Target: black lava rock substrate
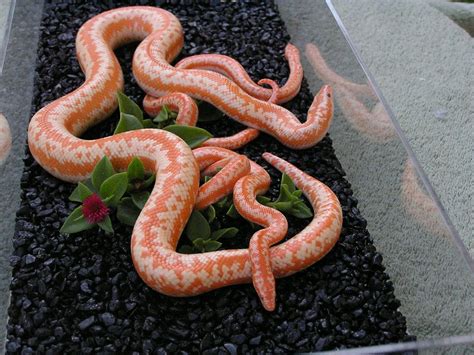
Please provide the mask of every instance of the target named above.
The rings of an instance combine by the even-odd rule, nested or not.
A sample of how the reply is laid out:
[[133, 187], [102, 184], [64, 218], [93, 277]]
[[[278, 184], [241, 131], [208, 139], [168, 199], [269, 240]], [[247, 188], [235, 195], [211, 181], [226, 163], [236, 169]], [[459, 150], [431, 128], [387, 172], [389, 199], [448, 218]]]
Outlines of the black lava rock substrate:
[[[344, 224], [340, 241], [324, 259], [308, 269], [288, 278], [277, 280], [277, 308], [273, 313], [264, 311], [252, 286], [242, 285], [221, 289], [198, 297], [178, 299], [161, 295], [148, 288], [139, 278], [132, 265], [129, 248], [131, 229], [115, 224], [116, 233], [112, 236], [96, 230], [68, 236], [58, 234], [61, 224], [75, 205], [67, 200], [73, 185], [59, 181], [44, 171], [27, 152], [22, 180], [22, 203], [17, 215], [16, 230], [13, 240], [11, 299], [6, 350], [12, 353], [95, 353], [99, 352], [192, 353], [221, 354], [304, 351], [363, 346], [408, 340], [405, 319], [398, 310], [400, 304], [393, 294], [393, 286], [384, 270], [381, 255], [376, 251], [344, 173], [336, 157], [328, 136], [315, 147], [304, 151], [292, 151], [266, 135], [244, 148], [243, 153], [268, 168], [274, 181], [271, 194], [276, 195], [279, 174], [262, 162], [261, 152], [270, 151], [291, 162], [328, 185], [339, 197], [344, 213]], [[239, 60], [254, 79], [267, 77], [282, 83], [289, 74], [282, 50], [290, 39], [274, 4], [247, 1], [237, 4], [191, 5], [187, 2], [161, 5], [181, 19], [185, 34], [185, 47], [181, 56], [203, 53], [221, 53]], [[74, 40], [78, 29], [88, 18], [110, 8], [132, 4], [136, 1], [71, 2], [50, 0], [45, 8], [38, 57], [33, 111], [77, 88], [84, 80], [75, 56]], [[130, 45], [116, 51], [125, 72], [127, 94], [140, 102], [143, 97], [131, 74], [131, 58], [135, 45]], [[313, 99], [305, 81], [300, 94], [286, 106], [302, 119]], [[242, 127], [228, 118], [206, 127], [216, 135], [226, 135]], [[118, 119], [115, 115], [87, 133], [88, 138], [110, 135]], [[247, 236], [236, 239], [230, 247], [245, 247], [252, 230], [243, 228]], [[290, 235], [303, 228], [307, 221], [290, 219]], [[150, 1], [139, 1], [140, 4], [157, 5]]]

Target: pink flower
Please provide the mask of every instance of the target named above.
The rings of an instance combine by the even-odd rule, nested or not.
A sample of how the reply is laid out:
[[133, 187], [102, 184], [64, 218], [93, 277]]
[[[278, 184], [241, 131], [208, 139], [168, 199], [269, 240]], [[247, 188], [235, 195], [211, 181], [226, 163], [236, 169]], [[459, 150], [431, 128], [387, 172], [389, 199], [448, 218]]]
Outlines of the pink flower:
[[109, 209], [97, 193], [93, 193], [93, 194], [84, 199], [82, 208], [83, 212], [85, 218], [89, 224], [95, 224], [103, 221], [109, 214]]

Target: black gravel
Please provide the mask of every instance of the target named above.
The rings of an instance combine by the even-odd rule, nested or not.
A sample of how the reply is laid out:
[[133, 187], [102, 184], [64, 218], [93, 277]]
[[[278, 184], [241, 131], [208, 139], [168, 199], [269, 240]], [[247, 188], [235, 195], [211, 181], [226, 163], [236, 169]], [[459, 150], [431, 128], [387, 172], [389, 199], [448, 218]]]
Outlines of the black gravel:
[[[375, 249], [342, 168], [336, 157], [329, 136], [314, 148], [301, 152], [293, 152], [267, 136], [263, 136], [242, 150], [249, 157], [266, 166], [259, 157], [263, 151], [270, 151], [290, 161], [328, 185], [339, 196], [344, 212], [344, 224], [340, 241], [324, 259], [304, 272], [277, 281], [277, 308], [272, 314], [264, 311], [252, 286], [242, 285], [218, 290], [198, 297], [179, 299], [161, 295], [146, 287], [134, 271], [129, 252], [130, 228], [120, 226], [112, 237], [97, 230], [67, 237], [58, 233], [63, 220], [75, 206], [67, 198], [73, 187], [50, 176], [27, 154], [22, 181], [22, 203], [18, 212], [11, 264], [13, 268], [9, 314], [7, 353], [95, 353], [99, 352], [140, 353], [189, 353], [222, 354], [305, 351], [363, 346], [412, 340], [407, 334], [405, 318], [398, 310], [400, 303], [393, 294], [393, 286], [384, 270], [382, 257]], [[289, 38], [276, 7], [271, 2], [259, 3], [248, 1], [235, 4], [185, 5], [190, 3], [162, 4], [182, 21], [186, 37], [183, 55], [214, 52], [229, 55], [239, 60], [254, 79], [267, 77], [282, 83], [289, 73], [283, 55], [283, 49]], [[92, 4], [49, 0], [44, 12], [35, 86], [33, 112], [79, 86], [84, 79], [74, 55], [74, 35], [85, 20], [106, 9], [124, 5], [125, 1], [96, 1]], [[127, 94], [140, 101], [144, 96], [130, 74], [133, 45], [116, 51], [125, 71]], [[312, 98], [305, 81], [300, 94], [286, 106], [303, 119]], [[239, 125], [230, 120], [223, 120], [207, 128], [217, 135], [226, 135], [239, 129]], [[88, 132], [88, 138], [109, 135], [116, 121], [115, 116]], [[292, 233], [302, 228], [307, 221], [291, 219]], [[272, 168], [271, 173], [275, 183], [270, 193], [276, 194], [279, 174]], [[244, 247], [247, 238], [236, 238], [229, 247]], [[153, 4], [153, 1], [126, 1], [127, 4]]]

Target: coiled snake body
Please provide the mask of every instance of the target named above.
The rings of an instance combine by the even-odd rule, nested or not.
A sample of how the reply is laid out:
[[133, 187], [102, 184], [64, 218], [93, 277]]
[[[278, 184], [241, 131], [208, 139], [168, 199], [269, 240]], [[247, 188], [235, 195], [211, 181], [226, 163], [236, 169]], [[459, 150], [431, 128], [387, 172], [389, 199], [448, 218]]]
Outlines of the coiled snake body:
[[[140, 157], [148, 171], [157, 173], [155, 186], [133, 229], [131, 244], [131, 254], [137, 272], [150, 287], [167, 295], [178, 296], [196, 295], [226, 285], [253, 282], [265, 308], [271, 311], [275, 306], [274, 277], [283, 277], [308, 267], [327, 253], [338, 239], [342, 218], [338, 200], [328, 187], [275, 156], [265, 153], [264, 158], [278, 169], [287, 173], [308, 198], [315, 212], [314, 220], [300, 233], [284, 243], [271, 247], [286, 235], [286, 220], [279, 212], [259, 204], [255, 196], [265, 192], [270, 184], [270, 178], [263, 168], [232, 151], [216, 147], [204, 147], [192, 150], [178, 137], [168, 132], [155, 129], [143, 129], [94, 140], [85, 140], [78, 138], [83, 132], [111, 114], [117, 107], [116, 92], [123, 89], [123, 74], [112, 49], [131, 41], [142, 41], [135, 53], [133, 63], [134, 76], [153, 104], [154, 97], [177, 93], [185, 94], [209, 102], [239, 122], [272, 135], [286, 145], [295, 148], [305, 148], [315, 144], [326, 134], [332, 114], [331, 88], [325, 86], [314, 100], [305, 123], [301, 123], [288, 111], [272, 102], [280, 102], [300, 88], [298, 84], [292, 83], [271, 99], [269, 90], [253, 94], [271, 102], [262, 101], [250, 95], [234, 82], [231, 75], [224, 76], [217, 70], [188, 69], [185, 61], [179, 69], [168, 64], [179, 52], [183, 44], [183, 35], [179, 21], [167, 11], [150, 7], [126, 7], [105, 12], [91, 19], [81, 27], [76, 39], [77, 55], [87, 79], [78, 89], [42, 108], [31, 120], [28, 135], [29, 149], [40, 165], [53, 175], [65, 181], [76, 182], [86, 179], [102, 156], [107, 155], [116, 169], [125, 170], [132, 157]], [[264, 227], [253, 236], [248, 249], [216, 251], [202, 254], [187, 255], [176, 253], [176, 246], [185, 225], [194, 207], [204, 208], [219, 196], [230, 192], [228, 187], [219, 189], [216, 185], [221, 179], [224, 185], [233, 183], [234, 203], [242, 216]], [[215, 176], [213, 185], [199, 187], [200, 170], [216, 170], [216, 164], [225, 167]], [[195, 66], [206, 66], [198, 62]]]

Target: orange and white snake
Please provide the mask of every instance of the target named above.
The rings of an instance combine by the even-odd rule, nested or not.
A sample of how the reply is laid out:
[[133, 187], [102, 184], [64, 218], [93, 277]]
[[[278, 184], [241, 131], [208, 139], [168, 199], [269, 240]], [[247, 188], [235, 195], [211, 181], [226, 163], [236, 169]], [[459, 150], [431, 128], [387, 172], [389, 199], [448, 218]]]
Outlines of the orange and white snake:
[[[287, 146], [300, 149], [315, 145], [326, 133], [332, 117], [332, 96], [330, 87], [325, 86], [314, 100], [305, 123], [300, 123], [292, 113], [272, 102], [281, 102], [295, 96], [301, 82], [297, 63], [291, 82], [276, 91], [270, 80], [261, 81], [272, 86], [272, 90], [245, 86], [251, 80], [240, 77], [244, 68], [233, 69], [236, 61], [228, 60], [225, 75], [223, 66], [201, 69], [209, 64], [197, 55], [196, 69], [184, 60], [177, 69], [169, 64], [182, 49], [183, 35], [180, 23], [172, 14], [159, 8], [145, 7], [126, 7], [105, 12], [87, 21], [81, 28], [76, 38], [77, 56], [87, 79], [79, 88], [44, 107], [34, 115], [29, 126], [28, 139], [30, 151], [41, 166], [54, 176], [65, 181], [74, 182], [86, 179], [102, 156], [107, 156], [117, 170], [125, 170], [132, 157], [140, 157], [148, 171], [157, 173], [153, 190], [134, 227], [131, 242], [132, 259], [139, 276], [153, 289], [170, 296], [191, 296], [232, 284], [253, 282], [265, 308], [272, 311], [275, 306], [274, 278], [290, 275], [311, 265], [329, 252], [339, 238], [342, 222], [341, 207], [334, 193], [325, 185], [286, 162], [268, 153], [263, 156], [272, 165], [287, 174], [304, 193], [312, 205], [316, 216], [305, 229], [284, 243], [271, 247], [286, 236], [287, 222], [281, 213], [257, 203], [256, 196], [269, 188], [270, 178], [263, 168], [243, 156], [222, 147], [201, 147], [192, 151], [180, 138], [166, 131], [154, 129], [141, 129], [94, 140], [85, 140], [78, 138], [86, 130], [111, 114], [117, 107], [116, 92], [123, 89], [123, 74], [112, 49], [131, 41], [142, 41], [134, 54], [133, 71], [138, 83], [148, 95], [149, 110], [158, 96], [172, 95], [176, 100], [188, 100], [184, 94], [210, 103], [244, 125], [270, 134]], [[234, 194], [235, 207], [243, 217], [264, 227], [253, 235], [248, 249], [226, 250], [190, 255], [176, 253], [176, 246], [193, 208], [203, 208], [230, 192]], [[183, 109], [179, 121], [194, 125], [194, 116]], [[199, 188], [200, 171], [217, 175]], [[288, 46], [287, 57], [294, 58], [296, 48]]]

